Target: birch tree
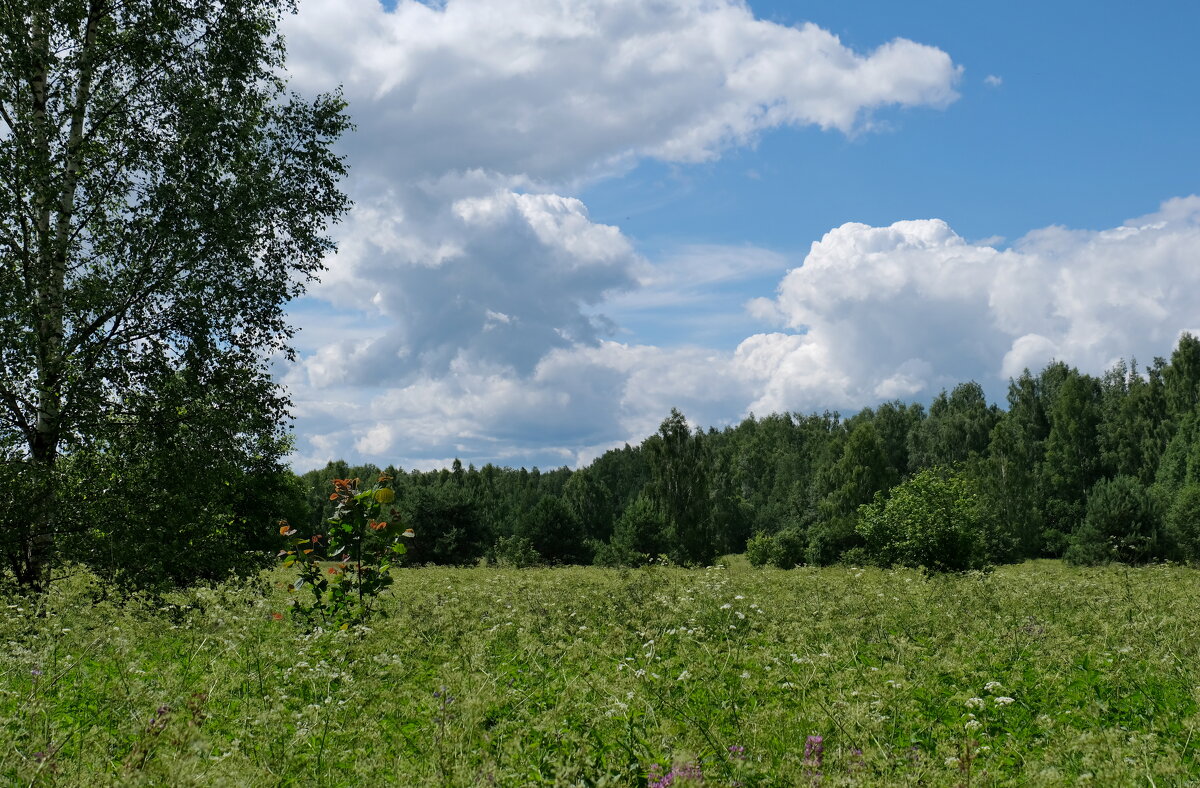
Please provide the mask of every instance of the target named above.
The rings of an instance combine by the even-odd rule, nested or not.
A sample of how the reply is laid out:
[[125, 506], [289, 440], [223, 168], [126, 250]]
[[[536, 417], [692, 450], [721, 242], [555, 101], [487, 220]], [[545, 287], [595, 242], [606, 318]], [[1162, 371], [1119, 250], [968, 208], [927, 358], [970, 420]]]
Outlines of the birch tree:
[[288, 403], [269, 383], [269, 360], [291, 355], [285, 303], [302, 292], [332, 247], [326, 229], [349, 205], [338, 185], [345, 167], [331, 145], [349, 127], [342, 99], [334, 93], [306, 101], [288, 92], [284, 76], [285, 50], [276, 25], [294, 4], [274, 0], [0, 0], [0, 444], [9, 478], [3, 526], [8, 571], [24, 586], [42, 587], [60, 535], [54, 481], [63, 457], [103, 445], [109, 436], [140, 430], [144, 404], [165, 381], [187, 380], [195, 396], [175, 407], [179, 420], [200, 409], [229, 412], [231, 420], [253, 413], [278, 426]]

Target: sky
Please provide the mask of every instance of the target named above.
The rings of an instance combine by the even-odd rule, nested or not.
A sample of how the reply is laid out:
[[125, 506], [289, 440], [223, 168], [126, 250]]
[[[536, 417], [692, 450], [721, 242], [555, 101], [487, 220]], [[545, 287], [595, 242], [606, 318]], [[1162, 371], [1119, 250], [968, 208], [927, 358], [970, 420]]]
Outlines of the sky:
[[928, 403], [940, 390], [974, 379], [1002, 406], [1009, 378], [1057, 359], [1097, 375], [1120, 359], [1168, 356], [1181, 331], [1200, 331], [1200, 57], [1200, 3], [1032, 2], [697, 0], [302, 0], [284, 26], [292, 90], [309, 95], [341, 87], [357, 129], [338, 144], [351, 170], [344, 186], [356, 205], [332, 232], [338, 246], [319, 282], [290, 306], [298, 361], [274, 366], [294, 403], [294, 469], [303, 472], [335, 459], [431, 470], [451, 463], [578, 468], [610, 448], [641, 441], [677, 406], [693, 425], [719, 427], [769, 412], [855, 411], [891, 399]]

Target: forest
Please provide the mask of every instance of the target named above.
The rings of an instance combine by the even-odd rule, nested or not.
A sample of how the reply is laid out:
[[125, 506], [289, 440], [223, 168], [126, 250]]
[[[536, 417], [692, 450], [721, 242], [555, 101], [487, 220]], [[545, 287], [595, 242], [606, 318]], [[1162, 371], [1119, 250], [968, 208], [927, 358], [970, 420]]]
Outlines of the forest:
[[848, 417], [835, 413], [751, 415], [735, 426], [694, 430], [676, 410], [643, 442], [608, 451], [584, 468], [550, 470], [463, 466], [427, 472], [332, 462], [299, 478], [308, 498], [292, 503], [293, 523], [317, 534], [331, 513], [331, 480], [385, 474], [396, 477], [397, 512], [418, 533], [409, 558], [418, 563], [465, 565], [486, 560], [508, 566], [551, 564], [641, 565], [651, 560], [703, 566], [723, 554], [746, 552], [752, 564], [782, 567], [840, 563], [919, 566], [932, 570], [961, 570], [1048, 556], [1083, 564], [1200, 560], [1200, 339], [1185, 332], [1170, 355], [1143, 367], [1122, 360], [1097, 378], [1059, 361], [1010, 381], [1005, 409], [987, 402], [981, 385], [967, 381], [939, 394], [928, 407], [891, 400]]

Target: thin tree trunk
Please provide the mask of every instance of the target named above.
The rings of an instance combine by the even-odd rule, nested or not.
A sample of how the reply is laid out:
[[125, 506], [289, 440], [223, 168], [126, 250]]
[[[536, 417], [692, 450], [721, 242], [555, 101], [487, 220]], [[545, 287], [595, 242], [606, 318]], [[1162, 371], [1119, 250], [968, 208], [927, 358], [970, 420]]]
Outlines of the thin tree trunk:
[[48, 94], [51, 63], [49, 17], [43, 8], [33, 14], [31, 36], [37, 59], [29, 81], [33, 103], [33, 126], [39, 162], [35, 195], [37, 254], [35, 292], [35, 313], [37, 340], [37, 415], [30, 447], [30, 452], [37, 502], [26, 538], [19, 583], [37, 590], [44, 589], [48, 566], [54, 552], [54, 522], [56, 511], [56, 470], [62, 438], [62, 384], [66, 369], [63, 346], [65, 326], [65, 289], [79, 175], [82, 167], [81, 151], [94, 70], [93, 51], [99, 22], [106, 11], [104, 0], [91, 0], [78, 65], [78, 75], [61, 178], [53, 162], [51, 120], [47, 115]]

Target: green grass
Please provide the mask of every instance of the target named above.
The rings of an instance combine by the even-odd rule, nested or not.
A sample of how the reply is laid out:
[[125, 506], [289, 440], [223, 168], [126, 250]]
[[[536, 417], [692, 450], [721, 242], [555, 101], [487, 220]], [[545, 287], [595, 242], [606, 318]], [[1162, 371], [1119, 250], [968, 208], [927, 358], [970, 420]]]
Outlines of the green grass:
[[[0, 621], [0, 780], [20, 785], [645, 785], [649, 766], [699, 763], [707, 785], [1062, 785], [1179, 785], [1200, 782], [1196, 753], [1200, 686], [1200, 572], [1180, 567], [1071, 569], [1050, 561], [1001, 568], [990, 574], [926, 579], [916, 572], [847, 569], [752, 570], [742, 560], [724, 569], [554, 570], [404, 569], [385, 606], [389, 616], [360, 631], [300, 634], [287, 618], [283, 574], [267, 574], [261, 583], [188, 591], [160, 601], [106, 602], [84, 575], [58, 585], [41, 616], [25, 601], [9, 599]], [[805, 737], [825, 737], [821, 767], [805, 762]]]

